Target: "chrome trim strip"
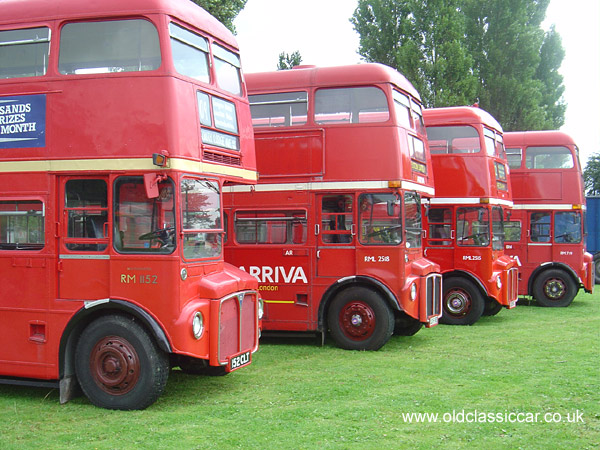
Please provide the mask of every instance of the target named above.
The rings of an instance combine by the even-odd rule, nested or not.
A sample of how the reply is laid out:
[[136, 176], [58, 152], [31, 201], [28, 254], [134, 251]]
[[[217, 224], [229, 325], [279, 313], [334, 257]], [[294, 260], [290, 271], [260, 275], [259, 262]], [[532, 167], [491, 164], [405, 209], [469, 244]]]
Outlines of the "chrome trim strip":
[[75, 260], [108, 260], [110, 259], [110, 255], [100, 254], [102, 255], [74, 254], [60, 254], [59, 257], [60, 259]]

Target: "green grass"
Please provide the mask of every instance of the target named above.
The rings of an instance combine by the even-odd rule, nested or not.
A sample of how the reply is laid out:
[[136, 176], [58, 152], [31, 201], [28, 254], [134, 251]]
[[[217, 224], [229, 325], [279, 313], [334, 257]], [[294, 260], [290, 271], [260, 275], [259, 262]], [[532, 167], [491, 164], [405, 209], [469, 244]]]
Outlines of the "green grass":
[[[545, 308], [524, 304], [493, 317], [485, 317], [471, 327], [440, 326], [422, 330], [413, 337], [394, 337], [379, 352], [354, 352], [337, 349], [331, 344], [319, 348], [312, 339], [265, 339], [251, 366], [224, 377], [189, 376], [173, 370], [163, 396], [147, 410], [130, 412], [102, 410], [92, 406], [83, 396], [59, 406], [57, 390], [0, 386], [0, 440], [3, 449], [34, 448], [121, 449], [125, 448], [246, 449], [310, 449], [471, 448], [496, 449], [598, 448], [600, 444], [600, 289], [593, 295], [581, 293], [569, 308]], [[442, 421], [454, 412], [486, 415], [529, 414], [539, 419], [534, 423], [476, 421]], [[439, 413], [438, 422], [407, 423], [402, 413]], [[562, 423], [548, 423], [543, 420], [546, 413], [562, 415]], [[578, 415], [579, 422], [567, 422]]]

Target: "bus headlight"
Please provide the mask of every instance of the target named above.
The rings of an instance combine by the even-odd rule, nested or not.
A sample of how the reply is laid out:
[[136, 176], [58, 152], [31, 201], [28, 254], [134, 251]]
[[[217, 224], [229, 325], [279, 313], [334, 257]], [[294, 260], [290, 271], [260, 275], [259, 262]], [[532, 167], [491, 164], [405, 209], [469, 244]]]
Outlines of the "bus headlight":
[[194, 314], [192, 322], [192, 328], [193, 334], [196, 339], [200, 339], [202, 336], [204, 329], [204, 322], [202, 313], [198, 311]]
[[502, 287], [502, 283], [501, 276], [498, 276], [496, 279], [496, 285], [498, 289], [501, 289]]
[[415, 301], [417, 297], [417, 288], [415, 283], [413, 283], [410, 288], [410, 297], [411, 301]]
[[258, 318], [260, 321], [263, 317], [264, 313], [264, 302], [262, 298], [259, 298], [258, 303]]

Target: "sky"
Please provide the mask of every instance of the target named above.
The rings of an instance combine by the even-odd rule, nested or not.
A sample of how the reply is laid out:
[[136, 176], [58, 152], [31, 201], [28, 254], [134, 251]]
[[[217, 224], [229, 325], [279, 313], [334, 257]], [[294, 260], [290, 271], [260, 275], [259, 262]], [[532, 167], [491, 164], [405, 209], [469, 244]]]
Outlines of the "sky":
[[[299, 50], [303, 64], [329, 66], [361, 63], [361, 57], [357, 54], [359, 38], [349, 20], [358, 4], [357, 0], [249, 0], [234, 22], [237, 30], [237, 39], [242, 57], [243, 68], [246, 73], [276, 70], [280, 52], [290, 53]], [[561, 129], [571, 135], [577, 143], [581, 152], [581, 162], [584, 168], [588, 157], [595, 153], [600, 153], [600, 0], [551, 0], [543, 27], [547, 31], [553, 23], [562, 39], [565, 56], [560, 70], [565, 88], [564, 99], [567, 104], [565, 124]]]

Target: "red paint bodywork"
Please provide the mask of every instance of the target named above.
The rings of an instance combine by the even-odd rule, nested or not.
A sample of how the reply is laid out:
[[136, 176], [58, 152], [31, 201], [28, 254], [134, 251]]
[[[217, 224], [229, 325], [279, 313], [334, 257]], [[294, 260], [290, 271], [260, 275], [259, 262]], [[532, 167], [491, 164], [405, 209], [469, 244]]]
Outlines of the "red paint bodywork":
[[[511, 164], [511, 180], [514, 204], [511, 220], [521, 222], [522, 231], [519, 241], [505, 242], [506, 252], [517, 257], [521, 261], [519, 291], [519, 295], [532, 295], [533, 282], [546, 268], [557, 267], [564, 269], [572, 275], [577, 285], [583, 287], [585, 291], [591, 292], [594, 285], [593, 256], [585, 250], [585, 238], [580, 242], [556, 243], [553, 229], [550, 243], [534, 243], [531, 238], [530, 221], [531, 214], [537, 212], [550, 212], [554, 218], [557, 211], [571, 211], [581, 215], [585, 210], [584, 186], [577, 145], [571, 136], [561, 131], [550, 130], [543, 131], [509, 132], [505, 134], [505, 144], [508, 151], [521, 151], [523, 162]], [[529, 151], [539, 147], [562, 147], [571, 157], [571, 168], [539, 168], [527, 167], [525, 161]], [[582, 237], [584, 235], [584, 220], [582, 216], [579, 226]]]
[[[81, 329], [98, 315], [117, 312], [137, 316], [160, 342], [164, 351], [207, 360], [214, 366], [224, 365], [235, 353], [257, 350], [259, 331], [257, 282], [254, 278], [223, 261], [222, 255], [201, 262], [183, 259], [181, 209], [177, 207], [177, 247], [171, 254], [151, 255], [117, 252], [113, 246], [114, 233], [112, 206], [114, 181], [123, 176], [140, 176], [148, 172], [164, 174], [178, 186], [184, 174], [208, 178], [218, 183], [253, 183], [257, 177], [250, 114], [244, 83], [241, 97], [224, 92], [215, 82], [205, 83], [177, 74], [172, 62], [168, 25], [172, 21], [196, 31], [210, 41], [237, 53], [237, 45], [231, 33], [208, 13], [187, 0], [18, 1], [6, 0], [0, 6], [0, 31], [31, 27], [48, 27], [52, 30], [48, 71], [42, 76], [0, 80], [0, 101], [4, 96], [46, 95], [46, 134], [44, 147], [3, 149], [0, 153], [0, 201], [39, 200], [44, 204], [44, 247], [40, 250], [0, 249], [0, 327], [3, 333], [0, 354], [0, 376], [58, 380], [72, 375], [73, 346]], [[158, 30], [162, 61], [159, 69], [141, 72], [77, 75], [62, 75], [57, 69], [61, 28], [67, 22], [131, 18], [149, 20]], [[63, 240], [66, 230], [60, 197], [66, 179], [101, 178], [108, 184], [108, 224], [104, 223], [107, 249], [91, 255], [66, 248]], [[201, 143], [196, 98], [197, 90], [224, 98], [236, 105], [241, 151], [223, 149]], [[206, 331], [200, 339], [195, 339], [190, 325], [194, 312], [202, 311]], [[166, 154], [169, 162], [163, 169], [152, 165], [153, 153]], [[187, 270], [188, 278], [182, 281], [181, 270]], [[237, 296], [244, 296], [244, 308]]]
[[[228, 238], [225, 249], [226, 261], [253, 273], [259, 278], [259, 289], [265, 301], [265, 316], [262, 323], [264, 330], [306, 331], [326, 331], [326, 314], [328, 302], [342, 289], [352, 284], [365, 284], [386, 292], [395, 309], [430, 326], [436, 323], [439, 315], [440, 298], [431, 292], [428, 301], [426, 285], [439, 270], [438, 266], [423, 258], [422, 248], [408, 248], [405, 242], [396, 246], [366, 246], [354, 235], [349, 245], [330, 246], [323, 243], [320, 202], [324, 195], [348, 195], [357, 206], [360, 192], [395, 192], [416, 191], [425, 196], [432, 195], [433, 178], [430, 169], [424, 173], [415, 171], [407, 143], [408, 136], [417, 136], [426, 143], [422, 126], [408, 129], [398, 125], [392, 101], [392, 88], [411, 96], [412, 101], [420, 104], [418, 93], [402, 75], [386, 66], [375, 64], [362, 64], [354, 66], [313, 68], [301, 66], [292, 70], [266, 73], [247, 74], [249, 95], [302, 91], [308, 93], [308, 111], [306, 124], [278, 127], [254, 127], [259, 181], [256, 188], [233, 187], [226, 192], [225, 199], [229, 220]], [[352, 124], [317, 124], [314, 119], [315, 92], [323, 88], [365, 87], [374, 86], [385, 92], [391, 116], [385, 122]], [[236, 242], [233, 223], [237, 213], [263, 210], [297, 210], [306, 215], [308, 232], [304, 244], [251, 245]], [[414, 282], [418, 288], [418, 297], [415, 302], [409, 299], [410, 287]], [[305, 278], [298, 277], [295, 283], [290, 281], [289, 274], [302, 268]], [[357, 224], [358, 207], [353, 206], [351, 213], [353, 223]], [[429, 154], [426, 150], [425, 166], [430, 167]], [[388, 182], [395, 182], [397, 187], [389, 187]], [[288, 275], [288, 283], [284, 279], [284, 273]]]
[[[516, 305], [517, 291], [516, 262], [504, 253], [504, 249], [493, 249], [491, 238], [487, 246], [460, 246], [457, 241], [457, 210], [462, 207], [482, 207], [489, 210], [494, 206], [499, 206], [506, 210], [512, 206], [511, 186], [506, 177], [497, 179], [495, 166], [501, 164], [508, 175], [508, 169], [503, 152], [496, 152], [493, 156], [486, 152], [484, 137], [484, 129], [492, 130], [501, 137], [502, 129], [499, 123], [487, 112], [477, 107], [467, 107], [425, 108], [424, 115], [426, 127], [468, 126], [476, 129], [480, 151], [472, 153], [434, 153], [435, 141], [429, 140], [435, 184], [435, 196], [431, 201], [431, 207], [443, 206], [452, 210], [452, 229], [456, 236], [444, 246], [434, 246], [431, 242], [432, 234], [426, 217], [426, 257], [439, 264], [445, 277], [456, 276], [476, 281], [487, 297], [494, 299], [504, 307], [511, 308]], [[499, 290], [495, 281], [499, 276], [503, 286]]]

